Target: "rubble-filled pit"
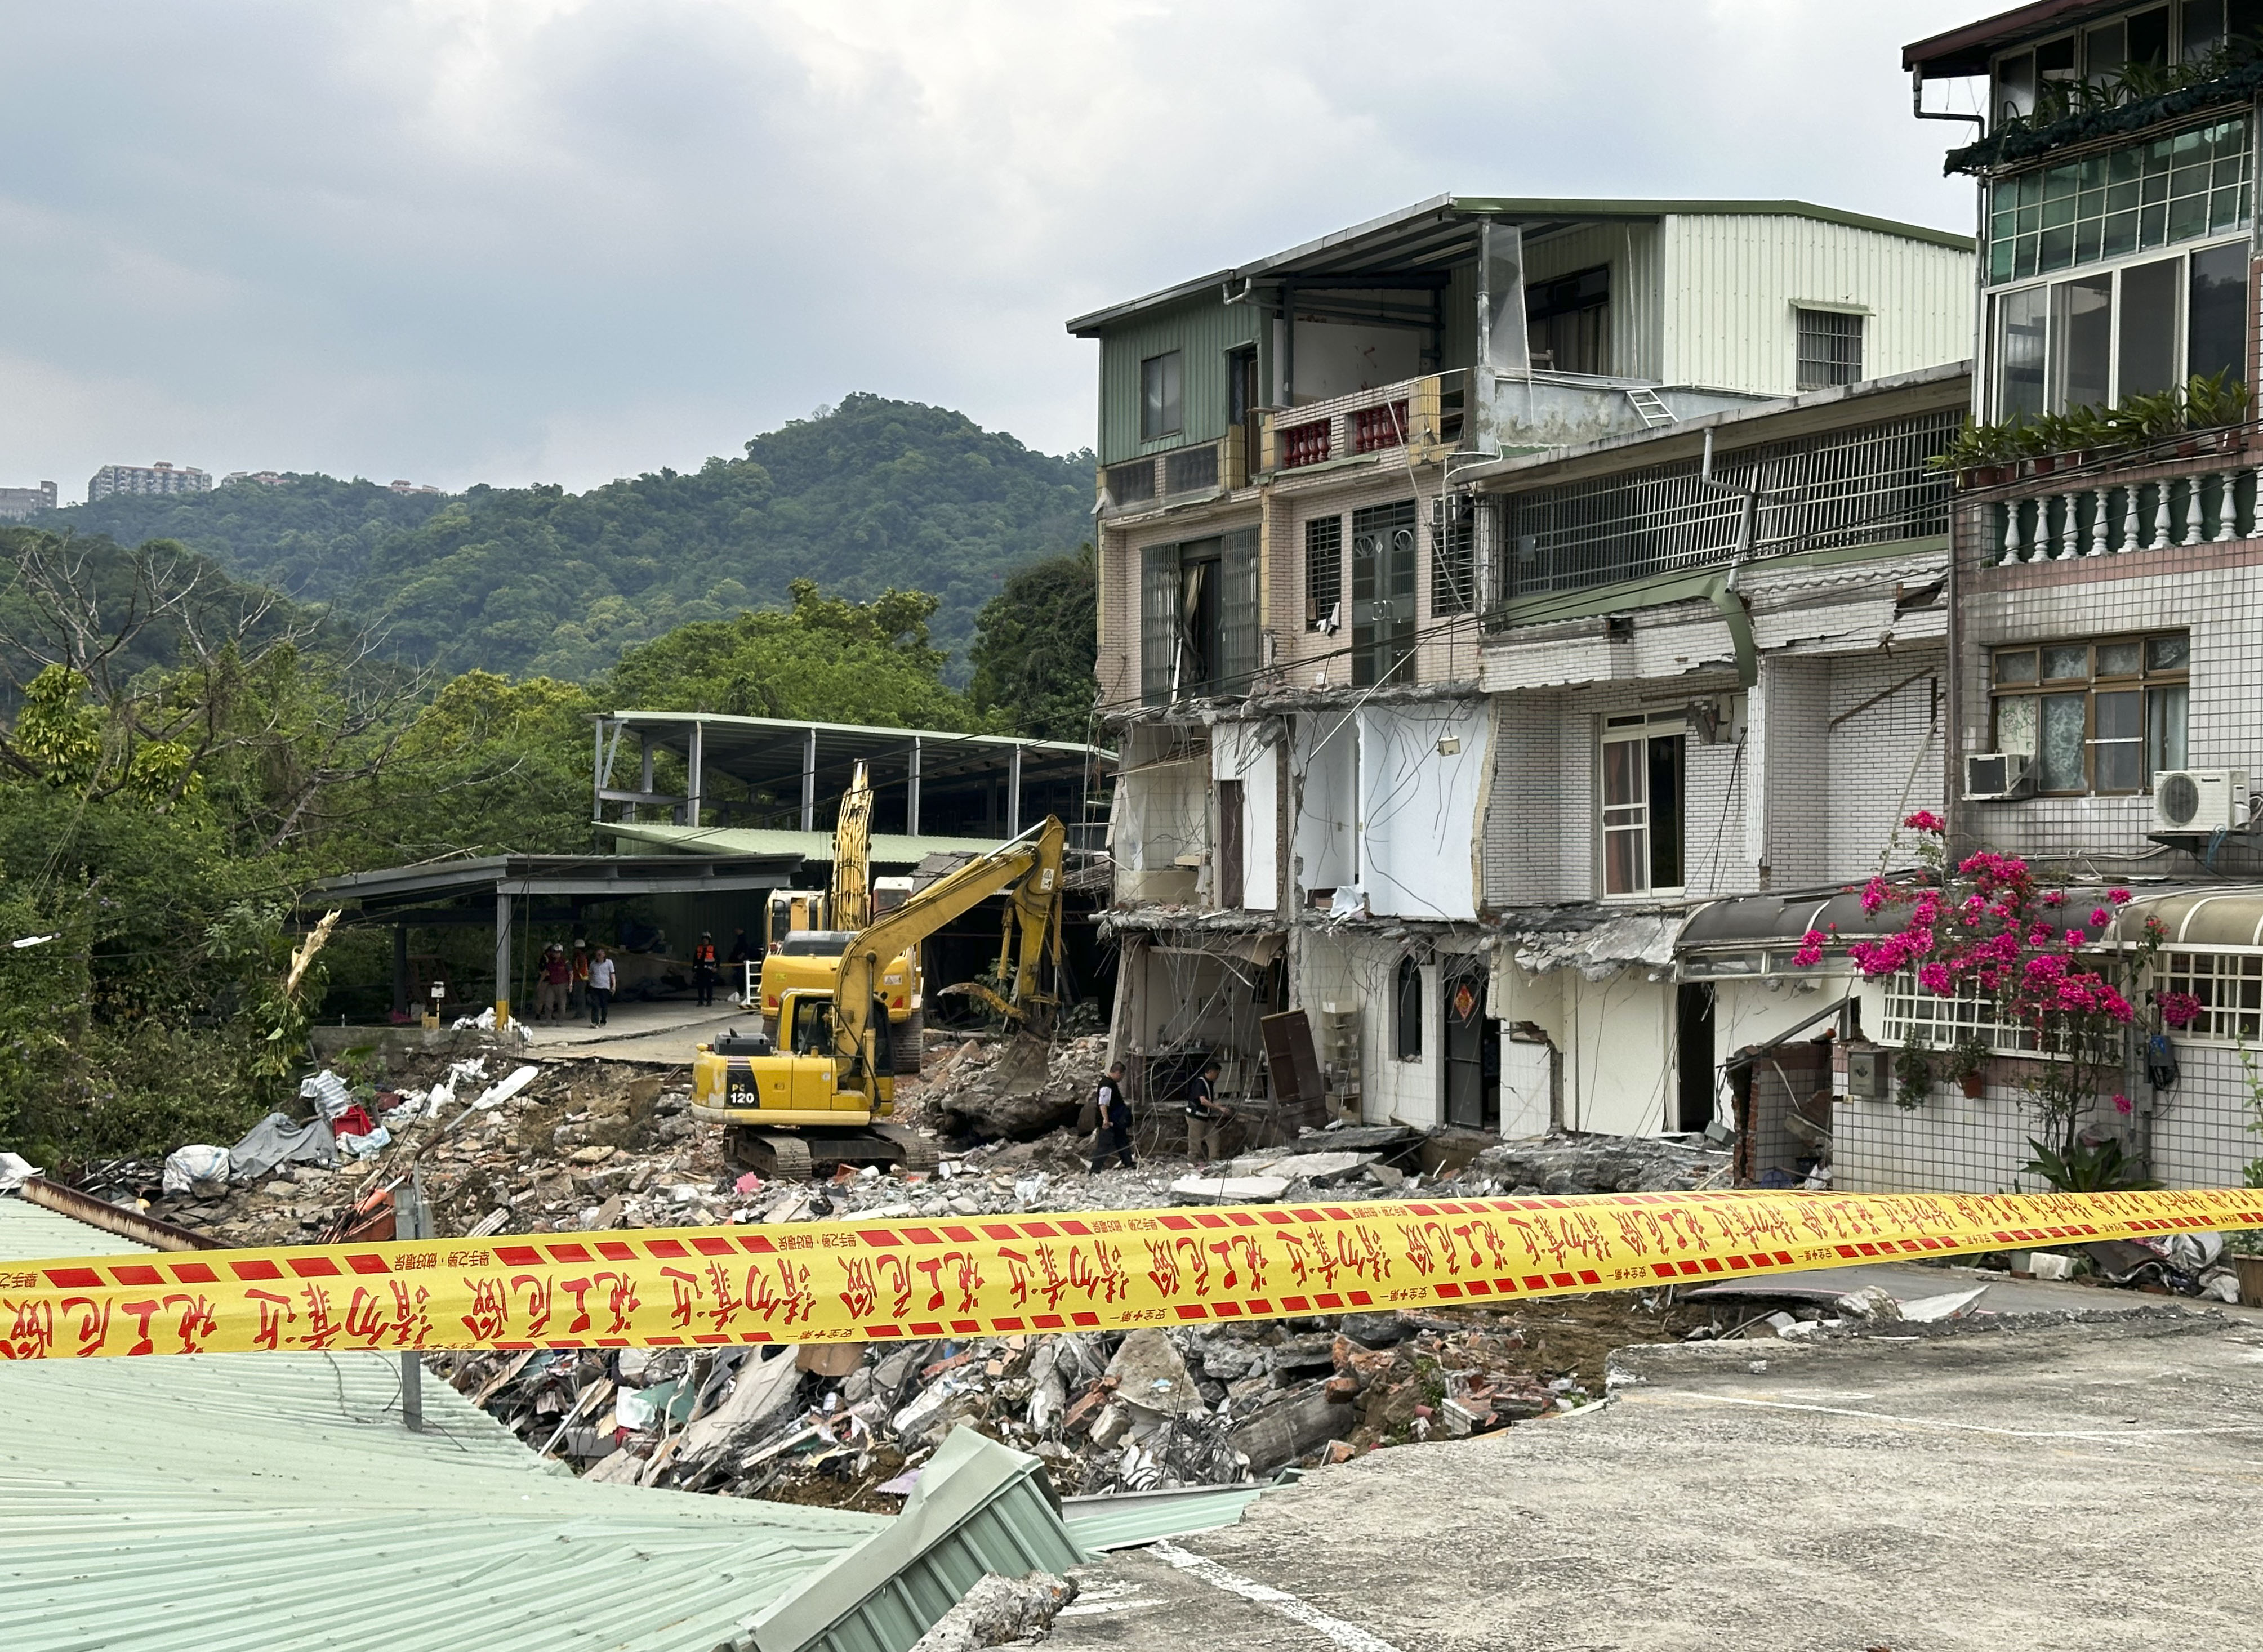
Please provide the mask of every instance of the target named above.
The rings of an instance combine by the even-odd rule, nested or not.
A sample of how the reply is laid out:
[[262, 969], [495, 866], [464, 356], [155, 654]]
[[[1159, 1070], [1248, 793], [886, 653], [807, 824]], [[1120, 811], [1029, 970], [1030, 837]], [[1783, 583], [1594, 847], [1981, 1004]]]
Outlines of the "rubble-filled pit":
[[[966, 1425], [1043, 1458], [1063, 1495], [1242, 1482], [1374, 1449], [1525, 1425], [1600, 1397], [1610, 1350], [1732, 1325], [1660, 1290], [1545, 1299], [1507, 1309], [1376, 1313], [1191, 1328], [786, 1350], [571, 1350], [433, 1355], [433, 1366], [536, 1449], [606, 1480], [880, 1511], [899, 1509], [918, 1468], [952, 1426]], [[1042, 1046], [1025, 1040], [936, 1039], [922, 1078], [899, 1086], [899, 1118], [936, 1139], [942, 1159], [934, 1174], [850, 1169], [807, 1183], [767, 1182], [724, 1162], [718, 1133], [691, 1121], [684, 1070], [593, 1060], [537, 1067], [507, 1048], [473, 1060], [416, 1056], [332, 1080], [329, 1105], [359, 1105], [390, 1138], [367, 1160], [287, 1166], [154, 1201], [153, 1213], [242, 1245], [318, 1242], [389, 1189], [422, 1187], [437, 1236], [1153, 1208], [1254, 1196], [1344, 1203], [1433, 1189], [1465, 1196], [1718, 1186], [1726, 1159], [1695, 1143], [1566, 1137], [1528, 1143], [1389, 1125], [1331, 1129], [1262, 1146], [1245, 1139], [1230, 1162], [1198, 1168], [1184, 1158], [1184, 1116], [1175, 1106], [1141, 1109], [1133, 1167], [1092, 1172], [1075, 1116], [1104, 1062], [1104, 1040], [1087, 1036]]]

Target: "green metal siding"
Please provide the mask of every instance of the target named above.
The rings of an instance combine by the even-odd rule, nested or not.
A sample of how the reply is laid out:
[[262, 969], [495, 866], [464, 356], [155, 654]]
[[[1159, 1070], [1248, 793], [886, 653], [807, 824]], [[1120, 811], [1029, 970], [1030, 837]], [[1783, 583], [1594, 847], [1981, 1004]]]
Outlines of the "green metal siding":
[[[1251, 303], [1227, 305], [1215, 290], [1109, 329], [1101, 339], [1099, 419], [1099, 454], [1103, 465], [1199, 442], [1218, 440], [1225, 434], [1228, 398], [1226, 357], [1230, 350], [1256, 343], [1263, 314]], [[1182, 351], [1182, 430], [1163, 439], [1142, 442], [1139, 434], [1141, 362], [1175, 349]]]
[[[423, 1382], [424, 1432], [400, 1424], [398, 1355], [341, 1351], [8, 1362], [9, 1426], [0, 1437], [0, 1528], [11, 1652], [133, 1647], [174, 1652], [274, 1652], [319, 1646], [338, 1652], [464, 1652], [465, 1648], [536, 1647], [564, 1652], [702, 1652], [741, 1634], [756, 1612], [893, 1527], [884, 1517], [582, 1481], [536, 1454], [437, 1377]], [[0, 1261], [128, 1253], [141, 1246], [0, 1195]]]

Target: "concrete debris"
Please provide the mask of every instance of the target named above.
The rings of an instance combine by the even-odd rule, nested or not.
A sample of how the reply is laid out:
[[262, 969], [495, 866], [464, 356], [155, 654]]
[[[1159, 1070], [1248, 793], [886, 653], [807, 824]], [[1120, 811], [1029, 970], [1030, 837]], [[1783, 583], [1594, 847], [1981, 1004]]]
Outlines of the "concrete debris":
[[1020, 1579], [987, 1574], [913, 1646], [910, 1652], [972, 1652], [1041, 1639], [1059, 1612], [1077, 1597], [1075, 1582], [1038, 1571]]
[[1291, 1184], [1286, 1177], [1276, 1175], [1223, 1176], [1195, 1175], [1181, 1179], [1170, 1184], [1169, 1192], [1173, 1203], [1247, 1204], [1277, 1201], [1286, 1194]]
[[947, 1134], [991, 1140], [1029, 1141], [1074, 1122], [1081, 1107], [1093, 1094], [1106, 1061], [1106, 1038], [1090, 1036], [1062, 1040], [1049, 1050], [1042, 1041], [1025, 1035], [1001, 1042], [965, 1041], [923, 1069], [925, 1121]]
[[1640, 1138], [1602, 1136], [1561, 1135], [1499, 1143], [1479, 1152], [1470, 1163], [1470, 1172], [1504, 1185], [1511, 1191], [1555, 1194], [1577, 1193], [1672, 1191], [1729, 1185], [1731, 1153], [1705, 1144], [1701, 1137]]

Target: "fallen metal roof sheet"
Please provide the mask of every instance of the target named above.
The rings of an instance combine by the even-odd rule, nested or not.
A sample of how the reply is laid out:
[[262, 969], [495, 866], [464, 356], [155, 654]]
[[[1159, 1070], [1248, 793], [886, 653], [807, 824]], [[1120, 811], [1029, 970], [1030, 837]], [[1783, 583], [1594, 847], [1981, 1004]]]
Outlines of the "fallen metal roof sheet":
[[1226, 1487], [1185, 1488], [1065, 1499], [1062, 1511], [1070, 1533], [1087, 1551], [1103, 1552], [1143, 1546], [1160, 1540], [1234, 1525], [1269, 1486], [1253, 1483]]
[[[804, 857], [813, 862], [830, 863], [833, 849], [832, 833], [773, 828], [683, 826], [672, 825], [599, 822], [596, 829], [619, 839], [652, 844], [673, 850], [730, 855]], [[1008, 840], [874, 833], [870, 838], [869, 858], [873, 863], [914, 865], [931, 854], [989, 854]]]
[[[400, 1424], [398, 1356], [347, 1353], [0, 1362], [11, 1422], [0, 1444], [0, 1586], [8, 1598], [11, 1651], [217, 1652], [323, 1647], [332, 1652], [435, 1652], [521, 1644], [601, 1652], [705, 1652], [756, 1633], [762, 1652], [903, 1652], [988, 1564], [1029, 1554], [1054, 1569], [1082, 1558], [1053, 1510], [1035, 1461], [967, 1433], [935, 1482], [922, 1521], [592, 1482], [541, 1459], [442, 1381], [424, 1383], [424, 1432]], [[12, 1197], [0, 1197], [0, 1262], [119, 1252], [118, 1238]], [[868, 1597], [894, 1590], [901, 1609], [857, 1618]], [[852, 1618], [872, 1632], [856, 1639], [837, 1627]]]

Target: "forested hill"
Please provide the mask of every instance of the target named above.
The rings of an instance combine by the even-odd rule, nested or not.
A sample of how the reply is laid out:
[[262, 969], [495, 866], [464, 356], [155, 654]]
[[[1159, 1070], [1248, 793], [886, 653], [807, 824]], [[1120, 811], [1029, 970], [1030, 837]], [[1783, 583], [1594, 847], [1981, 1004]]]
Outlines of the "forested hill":
[[335, 604], [342, 619], [380, 624], [391, 649], [451, 673], [474, 668], [587, 681], [611, 668], [625, 649], [684, 624], [786, 603], [790, 579], [811, 578], [837, 596], [868, 599], [892, 586], [937, 595], [933, 641], [964, 661], [976, 613], [1011, 570], [1089, 537], [1091, 458], [1043, 455], [947, 409], [857, 394], [823, 416], [792, 422], [748, 443], [744, 459], [711, 458], [696, 474], [664, 471], [570, 495], [560, 487], [474, 488], [459, 496], [398, 494], [374, 484], [307, 475], [276, 488], [244, 483], [182, 499], [114, 499], [62, 510], [41, 525], [110, 536], [127, 546], [165, 537], [304, 601]]

